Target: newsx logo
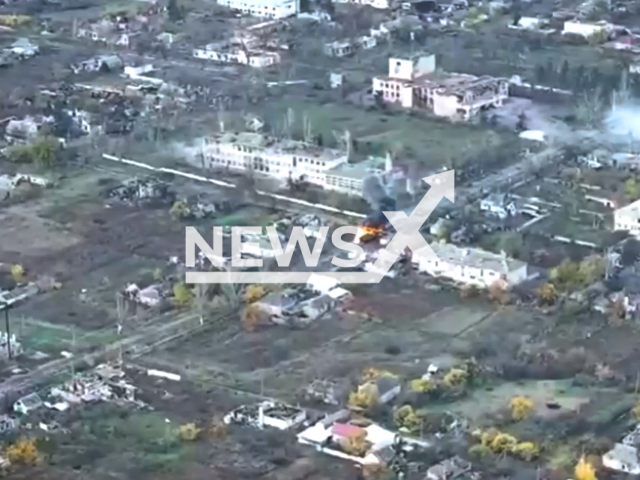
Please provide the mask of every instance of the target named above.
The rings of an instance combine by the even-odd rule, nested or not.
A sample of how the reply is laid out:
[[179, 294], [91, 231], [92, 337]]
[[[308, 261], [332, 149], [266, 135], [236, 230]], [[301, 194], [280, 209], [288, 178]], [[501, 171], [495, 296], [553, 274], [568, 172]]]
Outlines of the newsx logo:
[[[404, 211], [383, 212], [396, 232], [384, 249], [380, 251], [375, 263], [365, 272], [316, 272], [344, 283], [377, 283], [384, 277], [406, 248], [437, 261], [437, 256], [419, 231], [443, 197], [454, 202], [454, 169], [437, 174], [422, 179], [431, 186], [409, 217]], [[295, 249], [299, 246], [306, 267], [317, 267], [329, 230], [327, 226], [320, 227], [312, 250], [302, 226], [295, 226], [284, 250], [275, 226], [265, 227], [277, 265], [281, 268], [289, 268]], [[218, 272], [187, 272], [185, 282], [190, 283], [306, 283], [312, 272], [252, 272], [227, 270]], [[210, 246], [194, 227], [186, 227], [186, 241], [185, 248], [186, 266], [193, 269], [196, 265], [196, 245], [215, 268], [226, 270], [223, 252], [223, 227], [215, 226], [213, 230], [213, 242]], [[242, 258], [243, 245], [260, 252], [260, 245], [252, 242], [243, 242], [243, 235], [262, 235], [263, 227], [231, 227], [231, 268], [259, 268], [263, 266], [263, 258]], [[346, 268], [357, 267], [365, 258], [364, 251], [360, 245], [344, 241], [342, 237], [348, 234], [357, 235], [359, 226], [341, 226], [332, 233], [331, 241], [336, 248], [348, 252], [348, 258], [341, 258], [334, 255], [330, 263], [337, 267]]]
[[[287, 245], [284, 250], [278, 233], [275, 227], [269, 226], [266, 230], [278, 267], [283, 268], [289, 267], [297, 244], [299, 247], [306, 267], [317, 267], [329, 231], [329, 226], [320, 227], [312, 249], [302, 226], [294, 226]], [[213, 230], [213, 247], [210, 246], [194, 227], [186, 227], [186, 266], [195, 267], [196, 262], [195, 245], [199, 248], [205, 257], [217, 268], [225, 268], [223, 257], [223, 227], [215, 226]], [[263, 258], [242, 258], [243, 246], [252, 248], [253, 251], [260, 251], [260, 243], [243, 242], [242, 236], [258, 236], [263, 234], [262, 227], [231, 227], [231, 267], [240, 268], [263, 267]], [[364, 251], [361, 246], [342, 240], [343, 236], [349, 234], [358, 235], [358, 226], [343, 226], [338, 228], [332, 233], [331, 240], [335, 247], [350, 253], [349, 259], [344, 259], [334, 256], [331, 261], [334, 266], [347, 268], [359, 266], [364, 256]]]

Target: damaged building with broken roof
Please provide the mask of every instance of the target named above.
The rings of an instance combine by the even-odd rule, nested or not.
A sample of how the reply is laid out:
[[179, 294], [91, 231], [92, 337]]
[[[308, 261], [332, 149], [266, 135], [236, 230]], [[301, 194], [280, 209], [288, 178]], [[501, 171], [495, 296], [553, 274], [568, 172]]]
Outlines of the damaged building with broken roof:
[[287, 430], [295, 427], [303, 423], [307, 417], [306, 411], [300, 408], [273, 401], [265, 401], [255, 405], [244, 405], [236, 409], [224, 416], [223, 420], [225, 424], [234, 424], [247, 425], [259, 428], [270, 427], [282, 430]]
[[437, 70], [435, 54], [420, 54], [407, 58], [390, 58], [388, 75], [373, 78], [373, 94], [383, 102], [398, 104], [405, 108], [425, 108], [431, 110], [435, 115], [454, 119], [458, 118], [466, 120], [484, 109], [502, 106], [509, 96], [509, 83], [507, 79], [485, 76], [479, 77], [467, 74], [447, 73]]

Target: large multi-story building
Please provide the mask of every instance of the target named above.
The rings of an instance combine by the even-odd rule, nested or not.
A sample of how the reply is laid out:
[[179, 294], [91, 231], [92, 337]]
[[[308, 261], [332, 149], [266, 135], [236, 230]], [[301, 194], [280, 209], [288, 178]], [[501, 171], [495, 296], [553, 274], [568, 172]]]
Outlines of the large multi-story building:
[[389, 58], [389, 75], [373, 79], [373, 92], [384, 102], [397, 103], [406, 108], [427, 108], [439, 116], [468, 119], [482, 109], [501, 106], [509, 95], [509, 85], [506, 79], [485, 76], [477, 77], [472, 75], [445, 73], [437, 70], [435, 56], [430, 54], [422, 54], [409, 58]]
[[263, 134], [250, 132], [239, 133], [223, 133], [207, 140], [204, 149], [204, 158], [212, 168], [227, 168], [231, 170], [251, 171], [285, 179], [290, 178], [297, 180], [303, 179], [311, 183], [322, 185], [326, 184], [326, 171], [347, 162], [347, 153], [341, 150], [324, 148], [302, 142], [289, 140], [280, 140]]
[[253, 16], [267, 18], [284, 18], [295, 15], [300, 11], [299, 4], [299, 0], [218, 0], [219, 5], [220, 4]]
[[341, 150], [324, 148], [302, 142], [289, 140], [281, 140], [258, 133], [248, 132], [239, 133], [222, 133], [206, 141], [203, 150], [204, 163], [205, 168], [221, 168], [243, 172], [253, 172], [285, 180], [290, 178], [295, 181], [303, 180], [326, 189], [350, 195], [362, 196], [364, 177], [385, 173], [385, 160], [372, 159], [353, 164], [348, 163], [348, 153]]
[[367, 5], [379, 9], [387, 9], [391, 8], [392, 4], [391, 0], [333, 0], [333, 3], [348, 3], [360, 5]]

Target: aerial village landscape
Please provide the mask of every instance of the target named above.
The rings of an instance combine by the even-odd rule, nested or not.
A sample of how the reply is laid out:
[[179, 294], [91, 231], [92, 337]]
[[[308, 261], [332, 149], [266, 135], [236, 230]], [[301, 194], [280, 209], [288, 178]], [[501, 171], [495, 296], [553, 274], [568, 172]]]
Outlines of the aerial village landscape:
[[[458, 479], [605, 480], [640, 475], [640, 3], [624, 0], [181, 0], [0, 0], [0, 476], [27, 480], [451, 480]], [[387, 271], [376, 270], [400, 228], [390, 215], [411, 216], [423, 199], [435, 198], [442, 178], [456, 189], [439, 197], [419, 232], [429, 248], [405, 248]], [[238, 271], [276, 278], [286, 272], [305, 272], [305, 283], [188, 282], [190, 273], [231, 275]], [[208, 242], [220, 238], [222, 250], [205, 248], [191, 258], [185, 236], [190, 228]], [[348, 225], [348, 266], [333, 234]], [[361, 283], [338, 280], [363, 273], [380, 274], [380, 282]], [[316, 261], [308, 264], [302, 239]]]

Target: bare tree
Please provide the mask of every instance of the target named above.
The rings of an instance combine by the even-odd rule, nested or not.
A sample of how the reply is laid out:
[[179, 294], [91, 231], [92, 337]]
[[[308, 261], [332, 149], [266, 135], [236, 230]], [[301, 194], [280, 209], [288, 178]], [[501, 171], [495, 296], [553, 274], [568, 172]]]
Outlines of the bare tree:
[[576, 114], [580, 121], [593, 128], [598, 127], [604, 119], [605, 111], [605, 106], [603, 101], [601, 88], [599, 87], [590, 92], [584, 92], [583, 96], [577, 107]]

